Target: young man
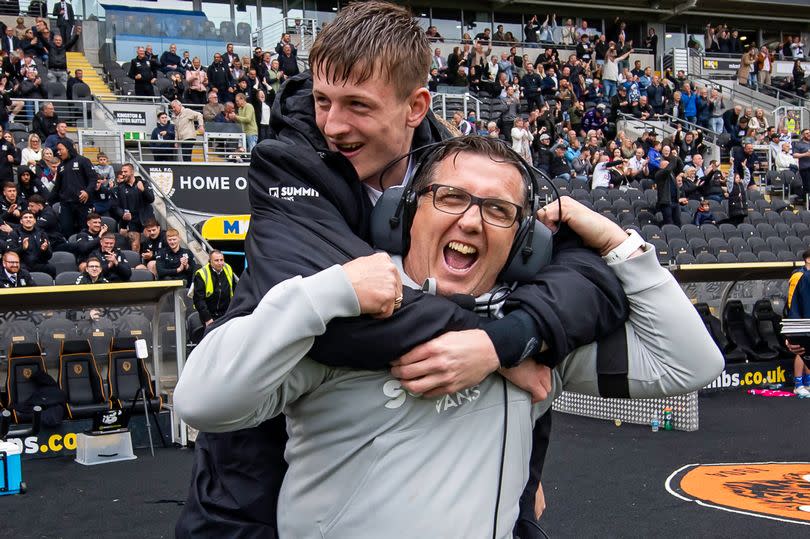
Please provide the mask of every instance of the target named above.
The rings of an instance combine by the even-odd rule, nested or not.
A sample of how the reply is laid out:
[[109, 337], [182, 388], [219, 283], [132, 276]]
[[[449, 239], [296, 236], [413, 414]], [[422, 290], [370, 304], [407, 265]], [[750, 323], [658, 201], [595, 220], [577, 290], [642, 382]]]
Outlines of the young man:
[[128, 235], [133, 248], [136, 252], [140, 250], [140, 234], [143, 229], [143, 221], [155, 217], [152, 207], [155, 197], [153, 190], [146, 182], [135, 176], [133, 164], [125, 163], [120, 169], [124, 180], [118, 184], [116, 191], [118, 219], [121, 227], [121, 233]]
[[29, 271], [34, 272], [43, 272], [48, 274], [54, 279], [56, 275], [56, 269], [54, 265], [48, 262], [52, 256], [51, 246], [46, 233], [36, 228], [36, 218], [32, 211], [26, 210], [22, 212], [20, 220], [20, 227], [16, 234], [22, 266]]
[[[790, 278], [787, 298], [788, 318], [810, 318], [810, 284], [806, 277], [810, 271], [810, 249], [801, 254], [805, 266], [795, 269]], [[786, 339], [786, 346], [795, 354], [793, 367], [794, 377], [794, 393], [803, 398], [810, 398], [810, 366], [802, 358], [806, 355], [806, 351], [802, 346], [794, 345]]]
[[93, 252], [99, 249], [101, 237], [108, 233], [108, 229], [107, 225], [102, 223], [101, 216], [95, 213], [91, 213], [87, 216], [86, 223], [86, 228], [79, 232], [74, 243], [72, 243], [72, 250], [76, 256], [79, 271], [84, 271], [84, 267], [87, 259]]
[[64, 237], [61, 233], [59, 227], [58, 217], [51, 207], [47, 205], [43, 197], [39, 195], [32, 195], [28, 200], [28, 205], [27, 209], [33, 213], [36, 218], [36, 226], [47, 234], [52, 250], [57, 251], [65, 251], [70, 250]]
[[165, 233], [161, 231], [160, 225], [153, 217], [144, 221], [144, 228], [140, 243], [140, 251], [141, 257], [145, 264], [145, 267], [157, 277], [156, 258], [160, 251], [168, 247]]
[[[192, 353], [173, 396], [177, 412], [194, 427], [216, 431], [254, 427], [284, 410], [290, 438], [285, 456], [289, 464], [278, 506], [280, 537], [308, 538], [335, 537], [509, 537], [518, 518], [519, 500], [529, 473], [524, 457], [532, 450], [532, 422], [550, 409], [552, 398], [532, 406], [531, 395], [493, 373], [468, 389], [448, 395], [431, 395], [417, 351], [405, 355], [389, 372], [331, 368], [305, 358], [306, 351], [332, 318], [376, 314], [377, 304], [367, 302], [364, 287], [378, 279], [385, 282], [391, 275], [383, 263], [358, 284], [354, 266], [360, 260], [304, 278], [296, 277], [273, 287], [253, 314], [235, 319], [213, 330]], [[514, 242], [521, 218], [530, 200], [520, 160], [499, 142], [477, 137], [463, 137], [446, 144], [430, 167], [424, 167], [414, 179], [417, 206], [409, 232], [410, 246], [404, 258], [394, 257], [405, 285], [416, 289], [430, 275], [442, 295], [467, 294], [476, 297], [479, 307], [487, 309]], [[542, 211], [549, 226], [559, 217], [608, 260], [626, 288], [633, 307], [622, 337], [629, 368], [624, 382], [628, 396], [649, 398], [695, 391], [723, 370], [723, 358], [672, 274], [658, 264], [653, 247], [567, 197], [560, 215], [556, 203]], [[552, 396], [567, 388], [598, 396], [603, 388], [596, 366], [601, 344], [574, 350], [553, 373]], [[500, 370], [509, 380], [532, 377], [542, 367], [529, 359], [518, 367]], [[258, 347], [239, 346], [273, 319], [276, 331]], [[365, 271], [377, 268], [372, 260]], [[220, 406], [209, 406], [218, 397]]]
[[225, 314], [236, 287], [236, 278], [231, 267], [226, 263], [222, 252], [215, 250], [209, 254], [209, 263], [195, 272], [193, 283], [193, 304], [200, 315], [201, 320], [207, 327]]
[[[249, 263], [227, 313], [208, 330], [253, 312], [270, 288], [295, 275], [308, 276], [326, 268], [375, 252], [366, 242], [371, 208], [385, 188], [407, 180], [408, 159], [386, 166], [403, 154], [450, 135], [430, 112], [430, 94], [423, 86], [430, 66], [430, 47], [423, 31], [403, 7], [374, 1], [349, 4], [319, 36], [308, 57], [313, 71], [288, 80], [275, 101], [271, 127], [277, 137], [255, 147], [251, 161], [249, 193], [253, 210], [246, 246]], [[507, 366], [538, 345], [549, 348], [536, 356], [554, 366], [574, 347], [607, 335], [624, 320], [627, 305], [617, 279], [594, 252], [566, 244], [559, 249], [553, 262], [536, 275], [533, 285], [519, 287], [512, 297], [521, 308], [482, 330], [477, 316], [440, 297], [417, 295], [406, 289], [400, 310], [383, 324], [370, 318], [334, 320], [308, 353], [311, 358], [328, 365], [381, 370], [416, 346], [441, 335], [428, 344], [427, 358], [446, 362], [451, 368], [433, 379], [435, 391], [450, 393], [482, 381], [496, 360]], [[196, 459], [189, 499], [175, 531], [178, 537], [221, 536], [275, 536], [275, 502], [283, 474], [284, 420], [278, 417], [257, 428], [229, 434], [201, 435], [196, 439]], [[569, 302], [557, 302], [557, 298], [571, 295]], [[299, 191], [293, 198], [283, 193]], [[594, 313], [590, 320], [582, 312]]]
[[171, 280], [176, 279], [185, 280], [187, 287], [191, 283], [196, 269], [196, 265], [193, 254], [187, 249], [182, 247], [178, 230], [169, 228], [166, 232], [166, 236], [167, 248], [157, 253], [156, 258], [157, 279], [162, 280]]
[[79, 285], [90, 284], [102, 284], [110, 282], [102, 275], [102, 264], [100, 259], [92, 255], [87, 261], [85, 270], [77, 279], [75, 284]]
[[120, 249], [116, 247], [116, 235], [110, 231], [102, 235], [99, 244], [99, 249], [93, 252], [88, 258], [95, 257], [101, 261], [102, 271], [104, 278], [111, 282], [126, 282], [131, 278], [132, 270], [129, 263], [122, 253]]
[[22, 211], [25, 209], [26, 204], [24, 199], [18, 195], [17, 186], [12, 182], [8, 181], [3, 183], [2, 194], [0, 201], [0, 218], [3, 222], [8, 223], [19, 224]]

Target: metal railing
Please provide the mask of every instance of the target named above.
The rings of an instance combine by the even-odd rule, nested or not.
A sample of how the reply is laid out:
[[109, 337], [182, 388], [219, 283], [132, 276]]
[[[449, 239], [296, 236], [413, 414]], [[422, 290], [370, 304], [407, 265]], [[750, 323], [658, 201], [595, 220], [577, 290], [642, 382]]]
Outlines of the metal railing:
[[121, 163], [125, 162], [126, 158], [124, 150], [124, 139], [123, 132], [112, 130], [100, 130], [80, 129], [78, 132], [78, 143], [79, 153], [84, 156], [94, 160], [98, 153], [104, 153], [109, 159], [110, 163]]
[[466, 92], [461, 94], [436, 93], [432, 95], [431, 104], [431, 108], [436, 115], [446, 120], [448, 112], [454, 112], [459, 109], [457, 107], [453, 107], [454, 110], [448, 111], [448, 103], [461, 103], [460, 111], [462, 111], [465, 119], [472, 107], [476, 114], [476, 119], [480, 118], [481, 101]]
[[634, 124], [639, 124], [650, 130], [658, 130], [665, 136], [673, 135], [677, 131], [676, 124], [680, 124], [688, 128], [693, 131], [699, 131], [702, 135], [702, 140], [710, 154], [710, 159], [720, 160], [720, 148], [716, 141], [718, 136], [715, 132], [698, 125], [672, 116], [668, 114], [658, 115], [652, 118], [645, 120], [640, 119], [628, 114], [620, 112], [618, 115], [617, 128], [618, 130], [622, 122], [625, 122], [622, 130]]
[[12, 110], [15, 111], [14, 123], [23, 124], [26, 128], [30, 128], [34, 116], [46, 102], [54, 105], [55, 113], [61, 121], [65, 121], [69, 127], [83, 128], [87, 128], [91, 126], [92, 116], [92, 108], [95, 101], [47, 99], [20, 99], [14, 98], [12, 101]]
[[277, 44], [284, 33], [290, 34], [292, 43], [297, 49], [298, 57], [307, 57], [319, 30], [318, 24], [318, 20], [313, 18], [284, 18], [260, 29], [252, 34], [252, 42], [254, 47], [261, 47], [263, 51], [274, 51]]
[[175, 140], [145, 140], [137, 139], [125, 141], [126, 153], [139, 161], [152, 162], [221, 162], [225, 161], [240, 162], [249, 161], [249, 155], [246, 151], [246, 135], [242, 133], [226, 133], [206, 132], [200, 139], [179, 141]]

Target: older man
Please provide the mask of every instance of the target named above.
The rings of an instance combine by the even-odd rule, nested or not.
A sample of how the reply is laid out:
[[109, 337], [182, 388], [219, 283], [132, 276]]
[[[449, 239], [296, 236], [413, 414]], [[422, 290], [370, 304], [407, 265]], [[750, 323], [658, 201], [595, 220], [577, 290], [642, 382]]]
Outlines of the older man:
[[156, 62], [147, 57], [143, 47], [138, 47], [136, 53], [136, 57], [131, 60], [128, 77], [135, 81], [135, 95], [140, 96], [153, 96], [154, 92], [153, 85], [156, 80], [158, 67]]
[[171, 103], [171, 109], [174, 114], [174, 120], [176, 140], [180, 142], [182, 156], [184, 161], [191, 161], [192, 156], [193, 144], [198, 134], [204, 133], [204, 120], [202, 114], [196, 111], [183, 107], [180, 101], [176, 100]]
[[[190, 357], [173, 397], [177, 412], [192, 425], [213, 432], [253, 427], [282, 412], [286, 413], [290, 438], [285, 456], [289, 465], [278, 504], [280, 538], [379, 537], [393, 533], [402, 537], [511, 537], [528, 471], [526, 455], [530, 453], [533, 421], [551, 408], [551, 398], [532, 406], [532, 395], [519, 389], [548, 374], [532, 359], [500, 372], [517, 386], [492, 373], [477, 384], [446, 395], [431, 391], [435, 374], [422, 346], [396, 361], [390, 372], [331, 368], [305, 358], [308, 348], [332, 318], [381, 313], [376, 303], [368, 303], [353, 266], [362, 263], [367, 271], [364, 280], [382, 282], [383, 304], [396, 306], [399, 282], [392, 281], [390, 267], [375, 255], [307, 277], [290, 279], [272, 288], [252, 315], [230, 321], [211, 332]], [[445, 145], [432, 165], [423, 168], [413, 182], [417, 208], [410, 231], [410, 248], [403, 259], [394, 258], [404, 284], [417, 290], [427, 277], [435, 279], [440, 295], [471, 294], [481, 309], [496, 317], [505, 293], [497, 280], [508, 259], [530, 198], [520, 162], [501, 142], [481, 137], [463, 137]], [[626, 396], [651, 398], [694, 391], [711, 381], [723, 367], [723, 359], [692, 306], [672, 276], [657, 263], [653, 246], [566, 197], [561, 214], [555, 203], [539, 213], [549, 226], [565, 222], [605, 257], [622, 282], [632, 305], [629, 322], [622, 328], [614, 360], [626, 361], [626, 375], [611, 381], [623, 385]], [[594, 344], [573, 351], [554, 372], [550, 385], [552, 396], [566, 388], [598, 396], [606, 383], [598, 373], [598, 347]], [[276, 327], [260, 348], [242, 345], [272, 320]]]

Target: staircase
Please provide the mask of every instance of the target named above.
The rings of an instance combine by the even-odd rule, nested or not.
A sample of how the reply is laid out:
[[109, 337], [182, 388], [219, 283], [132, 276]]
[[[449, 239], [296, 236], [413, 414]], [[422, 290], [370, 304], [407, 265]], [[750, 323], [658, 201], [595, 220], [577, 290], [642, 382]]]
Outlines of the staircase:
[[67, 60], [68, 70], [73, 74], [77, 68], [83, 70], [83, 80], [89, 87], [93, 95], [98, 97], [111, 96], [113, 93], [103, 80], [99, 74], [86, 58], [82, 52], [67, 52]]

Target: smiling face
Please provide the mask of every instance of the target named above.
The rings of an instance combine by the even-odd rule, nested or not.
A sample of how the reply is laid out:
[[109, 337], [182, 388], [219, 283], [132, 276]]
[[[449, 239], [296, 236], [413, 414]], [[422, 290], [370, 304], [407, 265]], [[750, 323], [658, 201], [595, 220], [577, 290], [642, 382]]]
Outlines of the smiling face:
[[[398, 95], [395, 85], [380, 77], [372, 77], [361, 83], [331, 80], [319, 72], [313, 72], [313, 91], [317, 126], [325, 138], [330, 150], [339, 152], [352, 162], [361, 182], [376, 182], [386, 164], [409, 151], [414, 128], [419, 125], [427, 111], [427, 90], [421, 87], [414, 90], [404, 99]], [[386, 176], [386, 180], [398, 184], [405, 173], [406, 160], [402, 160], [400, 164]]]
[[[492, 288], [507, 259], [518, 227], [517, 223], [507, 228], [498, 227], [482, 221], [480, 206], [473, 204], [463, 214], [455, 215], [438, 210], [434, 205], [434, 194], [429, 192], [420, 197], [411, 230], [411, 246], [404, 262], [406, 273], [419, 284], [429, 277], [437, 279], [439, 293], [446, 295], [458, 293], [480, 295]], [[437, 165], [431, 182], [459, 188], [477, 197], [498, 199], [522, 206], [524, 188], [521, 173], [514, 165], [495, 161], [484, 155], [467, 153], [448, 156]]]

